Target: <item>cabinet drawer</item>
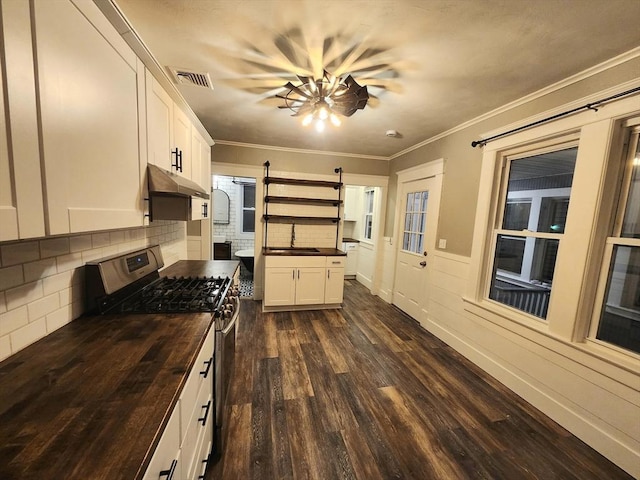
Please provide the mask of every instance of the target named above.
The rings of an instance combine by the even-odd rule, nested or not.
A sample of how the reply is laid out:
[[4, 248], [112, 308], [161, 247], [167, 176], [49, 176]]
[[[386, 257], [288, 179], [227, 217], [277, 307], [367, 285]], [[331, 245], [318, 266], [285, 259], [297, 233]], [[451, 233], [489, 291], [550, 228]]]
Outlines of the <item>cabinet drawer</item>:
[[197, 469], [200, 462], [198, 446], [208, 433], [210, 441], [212, 437], [212, 426], [214, 422], [214, 415], [215, 409], [212, 392], [205, 387], [201, 391], [193, 415], [186, 426], [186, 434], [181, 447], [182, 452], [183, 478], [190, 479], [194, 478], [194, 473]]
[[345, 263], [345, 256], [337, 256], [333, 257], [326, 257], [326, 267], [329, 268], [335, 268], [344, 267]]
[[197, 401], [198, 395], [203, 386], [211, 391], [213, 387], [213, 380], [214, 370], [213, 359], [215, 332], [213, 324], [198, 355], [197, 359], [184, 387], [181, 397], [181, 411], [180, 415], [181, 419], [181, 433], [180, 440], [183, 441], [186, 434], [186, 428], [191, 417], [197, 407]]
[[327, 257], [323, 256], [268, 256], [270, 255], [264, 257], [266, 268], [275, 267], [290, 267], [294, 268], [305, 267], [324, 267], [326, 262]]
[[142, 480], [155, 480], [169, 477], [166, 473], [161, 477], [161, 473], [165, 472], [174, 471], [173, 479], [178, 478], [181, 470], [180, 445], [180, 410], [178, 402], [173, 411], [154, 453], [150, 463]]

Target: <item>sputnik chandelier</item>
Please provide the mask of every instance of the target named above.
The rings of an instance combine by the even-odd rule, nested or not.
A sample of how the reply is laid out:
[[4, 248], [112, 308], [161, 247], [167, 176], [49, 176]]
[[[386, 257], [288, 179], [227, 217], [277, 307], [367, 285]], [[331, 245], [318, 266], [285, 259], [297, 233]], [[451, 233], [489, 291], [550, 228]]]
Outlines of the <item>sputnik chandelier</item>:
[[351, 75], [344, 77], [335, 77], [324, 70], [322, 78], [316, 80], [310, 77], [298, 76], [301, 84], [296, 86], [289, 81], [284, 87], [289, 91], [284, 94], [275, 96], [284, 100], [285, 104], [278, 107], [289, 109], [294, 112], [291, 116], [303, 116], [302, 125], [307, 126], [313, 123], [318, 132], [324, 131], [327, 120], [336, 127], [341, 124], [340, 116], [348, 117], [354, 114], [357, 110], [365, 107], [369, 98], [366, 86], [360, 86]]

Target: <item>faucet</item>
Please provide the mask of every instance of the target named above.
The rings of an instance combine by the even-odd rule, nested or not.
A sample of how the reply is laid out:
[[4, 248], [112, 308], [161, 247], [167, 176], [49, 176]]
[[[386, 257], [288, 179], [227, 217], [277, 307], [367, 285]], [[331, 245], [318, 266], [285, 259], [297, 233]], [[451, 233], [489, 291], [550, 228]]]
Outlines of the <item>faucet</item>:
[[294, 247], [295, 239], [295, 223], [292, 223], [291, 236], [291, 242], [290, 246], [293, 248]]

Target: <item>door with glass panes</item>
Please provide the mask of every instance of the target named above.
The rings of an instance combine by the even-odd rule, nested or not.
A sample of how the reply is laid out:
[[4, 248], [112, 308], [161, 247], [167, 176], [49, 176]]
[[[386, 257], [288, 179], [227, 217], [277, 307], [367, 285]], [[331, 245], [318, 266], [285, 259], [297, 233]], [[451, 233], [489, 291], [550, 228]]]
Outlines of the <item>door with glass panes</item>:
[[433, 196], [436, 185], [435, 177], [407, 182], [402, 184], [401, 197], [403, 203], [401, 214], [398, 249], [393, 297], [393, 304], [418, 321], [426, 319], [427, 313], [429, 262], [428, 252], [433, 233], [430, 229], [436, 229], [436, 207]]

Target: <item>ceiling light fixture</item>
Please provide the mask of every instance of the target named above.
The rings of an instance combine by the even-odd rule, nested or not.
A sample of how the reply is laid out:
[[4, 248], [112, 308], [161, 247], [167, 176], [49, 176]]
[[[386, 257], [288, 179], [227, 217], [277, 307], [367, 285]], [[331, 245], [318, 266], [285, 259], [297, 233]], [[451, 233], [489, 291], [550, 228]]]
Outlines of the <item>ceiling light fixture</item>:
[[286, 108], [294, 112], [291, 116], [303, 116], [302, 125], [307, 126], [313, 123], [318, 132], [324, 131], [327, 120], [334, 126], [340, 126], [341, 122], [339, 116], [349, 117], [359, 109], [363, 109], [366, 105], [369, 98], [366, 86], [360, 86], [351, 75], [344, 77], [335, 77], [324, 70], [322, 78], [316, 80], [310, 77], [297, 76], [301, 83], [297, 86], [290, 82], [284, 86], [288, 91], [282, 95], [278, 94], [276, 97], [284, 100], [285, 104], [278, 107]]

